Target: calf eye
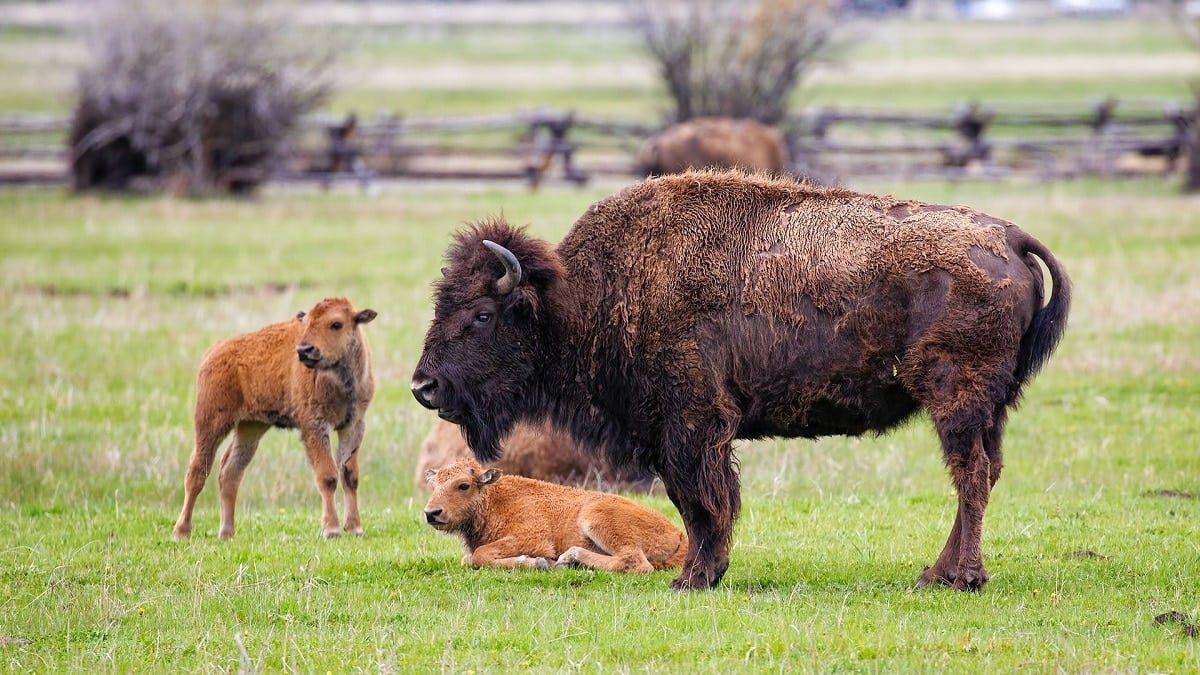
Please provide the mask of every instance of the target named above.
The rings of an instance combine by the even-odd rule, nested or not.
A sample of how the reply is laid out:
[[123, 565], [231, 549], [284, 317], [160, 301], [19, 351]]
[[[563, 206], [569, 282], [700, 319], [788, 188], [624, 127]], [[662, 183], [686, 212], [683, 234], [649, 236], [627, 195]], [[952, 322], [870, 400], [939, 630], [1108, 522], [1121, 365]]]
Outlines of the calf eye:
[[484, 311], [478, 313], [475, 318], [475, 321], [481, 324], [485, 324], [491, 321], [493, 315], [489, 312]]
[[331, 329], [335, 331], [340, 331], [343, 326], [342, 322], [338, 321], [336, 321], [331, 324]]
[[464, 482], [458, 485], [458, 490], [462, 491], [466, 491], [468, 490], [470, 486], [469, 484]]

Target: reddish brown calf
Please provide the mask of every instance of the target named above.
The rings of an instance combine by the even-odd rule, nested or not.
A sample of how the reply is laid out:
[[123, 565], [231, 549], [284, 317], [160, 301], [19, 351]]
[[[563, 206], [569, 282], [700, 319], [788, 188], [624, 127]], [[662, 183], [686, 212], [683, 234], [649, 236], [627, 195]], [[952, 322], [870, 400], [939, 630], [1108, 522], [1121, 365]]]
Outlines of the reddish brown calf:
[[[297, 318], [217, 343], [206, 355], [199, 369], [195, 413], [195, 446], [185, 480], [185, 496], [182, 511], [173, 531], [176, 540], [191, 536], [193, 508], [211, 470], [218, 445], [233, 430], [234, 437], [222, 458], [219, 480], [221, 507], [220, 538], [234, 537], [234, 511], [239, 485], [263, 435], [270, 427], [299, 428], [323, 503], [322, 531], [326, 538], [339, 536], [339, 521], [333, 499], [340, 471], [344, 493], [347, 533], [363, 533], [357, 502], [358, 470], [357, 452], [365, 434], [365, 413], [374, 393], [369, 347], [360, 326], [376, 318], [374, 310], [356, 311], [346, 298], [325, 299]], [[339, 432], [336, 465], [329, 442], [329, 431]]]

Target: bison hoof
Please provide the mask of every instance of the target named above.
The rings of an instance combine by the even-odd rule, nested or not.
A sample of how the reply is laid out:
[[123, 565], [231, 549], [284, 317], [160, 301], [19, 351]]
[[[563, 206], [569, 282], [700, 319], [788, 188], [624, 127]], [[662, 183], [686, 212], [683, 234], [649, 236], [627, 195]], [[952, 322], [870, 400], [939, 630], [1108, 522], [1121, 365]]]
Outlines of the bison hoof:
[[671, 582], [671, 589], [677, 591], [707, 590], [715, 584], [705, 576], [696, 574], [682, 574]]
[[332, 539], [340, 537], [341, 533], [340, 529], [336, 527], [332, 528], [325, 528], [322, 534], [325, 539]]
[[234, 537], [235, 533], [234, 529], [230, 528], [227, 529], [223, 528], [218, 532], [219, 539], [224, 540], [229, 540]]
[[981, 567], [980, 568], [960, 571], [951, 585], [954, 589], [961, 591], [977, 591], [981, 590], [990, 578], [985, 569]]
[[534, 568], [542, 571], [549, 570], [551, 567], [550, 561], [546, 558], [542, 557], [538, 557], [533, 559], [533, 564]]
[[936, 585], [951, 585], [954, 577], [957, 574], [953, 572], [948, 573], [940, 571], [935, 567], [926, 567], [916, 582], [916, 588], [920, 589]]
[[363, 536], [364, 532], [362, 526], [352, 527], [347, 526], [344, 531], [348, 534], [359, 537]]
[[172, 534], [173, 541], [185, 541], [189, 539], [191, 534], [190, 528], [183, 529], [176, 527]]

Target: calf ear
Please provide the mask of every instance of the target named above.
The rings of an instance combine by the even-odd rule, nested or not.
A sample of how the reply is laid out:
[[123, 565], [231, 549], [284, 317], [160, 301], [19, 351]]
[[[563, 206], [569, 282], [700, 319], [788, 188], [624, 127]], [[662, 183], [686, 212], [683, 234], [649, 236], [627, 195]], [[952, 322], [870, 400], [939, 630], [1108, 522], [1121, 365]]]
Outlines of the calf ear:
[[306, 315], [306, 311], [299, 311], [296, 315], [296, 320], [303, 320]]
[[353, 321], [357, 324], [362, 324], [369, 323], [377, 317], [377, 312], [371, 309], [364, 309], [356, 314]]
[[495, 482], [503, 473], [498, 469], [493, 468], [485, 471], [481, 474], [477, 480], [478, 485], [486, 485]]
[[425, 480], [428, 482], [432, 481], [436, 475], [437, 471], [434, 469], [428, 469], [424, 474]]
[[449, 271], [448, 267], [442, 267], [440, 270], [441, 274], [443, 278], [448, 278], [449, 274], [448, 275]]

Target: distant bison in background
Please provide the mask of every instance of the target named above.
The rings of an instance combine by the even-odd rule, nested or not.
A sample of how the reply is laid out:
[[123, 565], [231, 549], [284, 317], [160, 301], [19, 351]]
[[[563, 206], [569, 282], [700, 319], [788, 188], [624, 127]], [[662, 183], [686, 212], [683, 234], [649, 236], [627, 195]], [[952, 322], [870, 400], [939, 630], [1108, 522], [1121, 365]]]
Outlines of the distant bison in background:
[[516, 476], [502, 476], [500, 469], [486, 469], [468, 457], [426, 474], [432, 493], [423, 513], [428, 524], [440, 531], [461, 535], [468, 552], [462, 562], [474, 566], [547, 569], [551, 566], [577, 565], [617, 572], [641, 573], [681, 566], [688, 547], [686, 536], [660, 513], [620, 496], [578, 489]]
[[[340, 473], [346, 507], [345, 530], [353, 534], [363, 533], [357, 502], [359, 448], [365, 433], [365, 412], [375, 393], [370, 354], [362, 326], [376, 318], [375, 310], [356, 311], [346, 298], [330, 298], [317, 303], [308, 313], [300, 312], [295, 319], [216, 343], [206, 354], [199, 368], [194, 416], [195, 445], [185, 479], [185, 500], [173, 533], [177, 540], [191, 535], [193, 508], [210, 472], [218, 446], [232, 429], [235, 435], [222, 458], [219, 485], [221, 505], [220, 539], [234, 537], [234, 512], [239, 485], [262, 437], [272, 427], [299, 428], [323, 503], [322, 529], [326, 538], [340, 535], [338, 517], [333, 499]], [[330, 449], [329, 432], [338, 431], [336, 466]]]
[[[654, 482], [653, 474], [640, 467], [630, 467], [618, 470], [608, 467], [602, 459], [580, 449], [570, 435], [557, 430], [547, 423], [535, 424], [522, 424], [515, 426], [501, 444], [504, 450], [502, 457], [489, 465], [509, 475], [517, 475], [558, 484], [588, 486], [611, 490], [649, 490]], [[415, 479], [417, 487], [428, 488], [427, 471], [439, 469], [457, 460], [474, 457], [459, 426], [444, 420], [438, 420], [422, 443]]]
[[782, 172], [789, 167], [789, 154], [783, 138], [775, 129], [751, 119], [737, 119], [721, 117], [705, 117], [690, 120], [670, 127], [646, 142], [639, 151], [638, 162], [645, 175], [661, 175], [681, 173], [689, 169], [718, 168], [739, 168], [751, 171]]
[[[445, 274], [436, 284], [434, 316], [411, 385], [418, 402], [466, 428], [469, 444], [484, 462], [500, 457], [500, 441], [519, 420], [546, 419], [582, 444], [656, 471], [686, 524], [690, 547], [676, 589], [704, 589], [718, 583], [728, 567], [731, 532], [741, 504], [734, 438], [849, 436], [886, 431], [925, 409], [936, 428], [958, 497], [955, 522], [940, 557], [918, 580], [973, 591], [988, 582], [980, 547], [984, 512], [1002, 466], [1001, 440], [1006, 415], [1062, 336], [1070, 305], [1070, 284], [1062, 267], [1043, 244], [1011, 223], [965, 207], [941, 206], [738, 172], [694, 172], [644, 181], [590, 206], [556, 247], [496, 219], [457, 233]], [[1054, 284], [1047, 303], [1042, 263]]]

